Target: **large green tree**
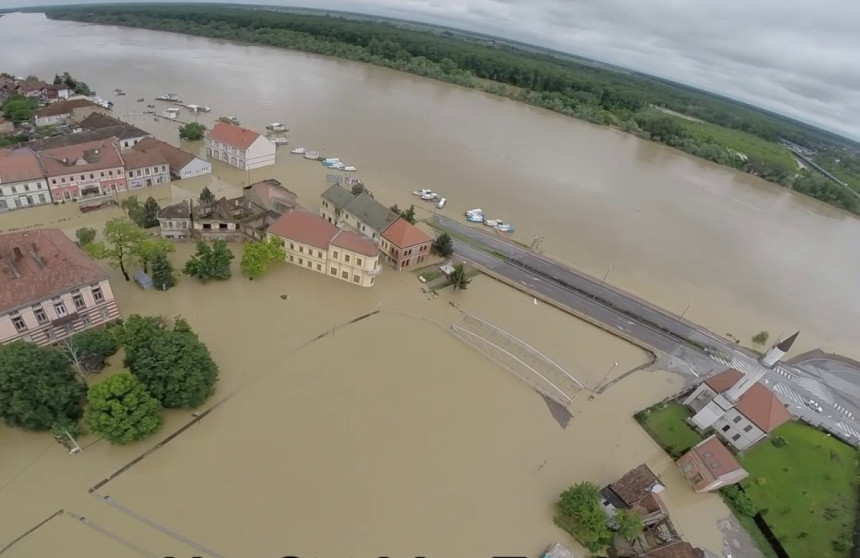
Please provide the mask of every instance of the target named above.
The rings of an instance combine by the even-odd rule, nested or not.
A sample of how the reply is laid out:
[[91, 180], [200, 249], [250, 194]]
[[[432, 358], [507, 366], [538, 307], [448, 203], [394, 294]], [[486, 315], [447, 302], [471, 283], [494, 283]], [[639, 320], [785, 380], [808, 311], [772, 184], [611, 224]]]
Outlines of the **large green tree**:
[[132, 261], [143, 268], [145, 272], [149, 273], [153, 262], [157, 257], [164, 256], [166, 259], [166, 255], [175, 251], [175, 244], [172, 242], [160, 236], [153, 236], [144, 238], [134, 245], [132, 251]]
[[265, 241], [248, 243], [244, 245], [243, 255], [240, 263], [240, 267], [243, 273], [251, 280], [261, 277], [268, 269], [272, 265], [279, 262], [283, 262], [285, 258], [285, 253], [283, 247], [283, 240], [277, 237], [271, 236]]
[[30, 120], [35, 112], [38, 108], [38, 103], [34, 100], [22, 96], [14, 95], [4, 100], [0, 107], [0, 111], [6, 119], [11, 120], [15, 125]]
[[120, 217], [109, 220], [106, 224], [103, 234], [104, 240], [100, 242], [93, 242], [84, 246], [84, 250], [95, 259], [108, 260], [109, 264], [120, 269], [126, 281], [131, 280], [126, 267], [133, 265], [136, 255], [140, 250], [141, 244], [146, 238], [146, 233], [127, 218]]
[[453, 270], [448, 277], [449, 284], [453, 286], [454, 290], [463, 290], [467, 289], [471, 281], [466, 271], [463, 263], [453, 265]]
[[34, 430], [47, 430], [57, 423], [75, 422], [80, 418], [82, 403], [87, 387], [77, 378], [69, 360], [58, 349], [42, 347], [21, 341], [8, 344], [0, 349], [0, 414], [7, 425]]
[[176, 319], [172, 328], [163, 326], [164, 322], [143, 319], [133, 316], [128, 319], [133, 322], [131, 329], [127, 328], [124, 337], [126, 356], [126, 364], [134, 375], [141, 380], [151, 394], [166, 408], [182, 407], [189, 408], [199, 406], [213, 393], [218, 374], [218, 369], [205, 345], [201, 342], [184, 319]]
[[196, 122], [186, 124], [179, 126], [179, 136], [181, 140], [190, 141], [197, 141], [203, 139], [206, 129], [204, 125]]
[[453, 241], [451, 237], [447, 233], [443, 232], [436, 237], [431, 246], [432, 251], [441, 256], [446, 258], [451, 256], [454, 252]]
[[214, 279], [227, 279], [231, 277], [231, 264], [234, 256], [224, 240], [216, 240], [211, 244], [198, 240], [196, 252], [185, 264], [183, 268], [183, 273], [204, 282]]
[[158, 400], [151, 396], [144, 385], [131, 374], [123, 371], [93, 385], [88, 392], [88, 402], [84, 412], [84, 421], [91, 431], [116, 444], [125, 444], [143, 439], [157, 431], [163, 422], [159, 414], [160, 406]]
[[157, 217], [160, 207], [157, 201], [151, 196], [149, 196], [143, 206], [143, 222], [140, 226], [143, 228], [149, 228], [158, 226], [159, 222]]
[[176, 285], [176, 273], [172, 264], [165, 253], [158, 253], [153, 256], [150, 267], [154, 287], [159, 290], [165, 291]]
[[199, 196], [199, 202], [202, 204], [206, 204], [215, 201], [215, 196], [207, 186], [203, 188]]
[[119, 347], [118, 341], [114, 333], [114, 329], [119, 326], [111, 326], [111, 328], [91, 328], [76, 334], [70, 338], [70, 341], [80, 350], [85, 354], [92, 354], [104, 358], [112, 355], [116, 353]]
[[643, 530], [643, 522], [641, 516], [634, 511], [625, 509], [617, 509], [615, 515], [615, 529], [618, 534], [626, 540], [630, 541], [637, 537]]
[[84, 246], [94, 241], [97, 233], [95, 229], [90, 228], [86, 227], [83, 227], [76, 230], [75, 234], [77, 239], [80, 246]]
[[612, 534], [606, 524], [606, 517], [600, 506], [600, 499], [599, 488], [595, 484], [588, 482], [582, 482], [570, 487], [561, 494], [557, 507], [555, 518], [556, 525], [570, 533], [581, 544], [594, 554], [603, 550], [612, 541]]

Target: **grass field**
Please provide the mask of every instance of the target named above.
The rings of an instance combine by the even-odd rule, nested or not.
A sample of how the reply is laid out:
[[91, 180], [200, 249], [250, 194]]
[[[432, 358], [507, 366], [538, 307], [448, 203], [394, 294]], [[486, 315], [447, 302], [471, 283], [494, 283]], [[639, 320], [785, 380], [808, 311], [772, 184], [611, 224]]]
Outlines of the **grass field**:
[[797, 169], [797, 164], [789, 150], [779, 144], [767, 141], [757, 136], [738, 130], [728, 128], [705, 122], [695, 122], [687, 120], [680, 120], [682, 125], [689, 135], [698, 142], [707, 142], [719, 144], [744, 154], [751, 159], [767, 163], [793, 171]]
[[[741, 485], [791, 558], [847, 558], [850, 554], [857, 505], [858, 483], [858, 451], [816, 429], [801, 423], [789, 422], [775, 430], [769, 438], [737, 458], [750, 475]], [[677, 457], [703, 438], [684, 422], [691, 414], [682, 404], [670, 403], [664, 406], [657, 406], [637, 414], [636, 418], [671, 456]], [[740, 521], [767, 557], [776, 555], [751, 518], [739, 516]], [[786, 443], [778, 445], [772, 442], [778, 437]]]
[[841, 558], [849, 556], [856, 511], [857, 491], [858, 454], [856, 450], [820, 431], [800, 423], [789, 422], [778, 428], [773, 434], [785, 440], [787, 444], [780, 448], [768, 441], [761, 443], [739, 460], [751, 475], [742, 484], [746, 493], [754, 502], [775, 534], [791, 557]]

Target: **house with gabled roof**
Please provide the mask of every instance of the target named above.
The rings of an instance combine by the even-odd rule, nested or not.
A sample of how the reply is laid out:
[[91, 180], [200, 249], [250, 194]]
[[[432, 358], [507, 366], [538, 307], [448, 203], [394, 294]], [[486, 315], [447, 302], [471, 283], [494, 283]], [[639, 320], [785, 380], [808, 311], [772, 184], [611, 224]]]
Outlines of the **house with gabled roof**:
[[748, 476], [748, 472], [744, 469], [732, 454], [715, 435], [712, 435], [696, 445], [675, 462], [696, 493], [711, 491], [739, 482]]
[[97, 141], [38, 151], [38, 157], [46, 173], [53, 201], [58, 203], [108, 195], [127, 190], [124, 163], [112, 139]]
[[275, 164], [276, 158], [277, 146], [264, 136], [252, 130], [235, 125], [222, 122], [216, 122], [211, 130], [207, 131], [205, 142], [208, 157], [244, 170], [251, 170]]
[[0, 149], [0, 212], [43, 204], [50, 204], [52, 200], [44, 170], [36, 154], [28, 148], [16, 148]]
[[149, 137], [138, 140], [131, 148], [135, 150], [158, 151], [166, 159], [171, 176], [176, 179], [184, 179], [209, 174], [213, 171], [211, 163], [200, 158], [179, 148], [157, 139]]
[[384, 230], [379, 242], [386, 262], [397, 270], [423, 263], [429, 257], [432, 238], [423, 231], [402, 217], [399, 217]]

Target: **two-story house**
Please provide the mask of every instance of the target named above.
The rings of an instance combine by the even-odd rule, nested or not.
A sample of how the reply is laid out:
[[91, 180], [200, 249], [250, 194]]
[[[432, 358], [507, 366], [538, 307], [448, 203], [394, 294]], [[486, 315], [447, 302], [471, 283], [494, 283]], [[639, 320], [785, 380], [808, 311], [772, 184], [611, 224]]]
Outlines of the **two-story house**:
[[344, 209], [357, 197], [348, 190], [338, 184], [334, 184], [321, 193], [320, 215], [330, 223], [340, 227], [344, 220]]
[[173, 240], [191, 240], [192, 232], [191, 207], [191, 202], [187, 200], [161, 208], [156, 215], [159, 222], [161, 235], [162, 237]]
[[0, 235], [0, 345], [21, 340], [43, 345], [54, 344], [73, 334], [92, 327], [106, 324], [119, 319], [119, 313], [107, 274], [59, 229], [36, 229]]
[[170, 182], [170, 173], [167, 161], [159, 151], [153, 150], [149, 151], [128, 149], [121, 154], [125, 167], [128, 189], [135, 189]]
[[35, 114], [35, 122], [36, 126], [45, 126], [65, 124], [75, 121], [82, 120], [94, 112], [105, 112], [108, 110], [87, 99], [72, 99], [55, 102], [39, 110]]
[[118, 150], [111, 140], [103, 140], [45, 150], [37, 154], [46, 174], [54, 203], [60, 203], [105, 195], [128, 190], [123, 163]]
[[72, 93], [70, 89], [64, 84], [54, 84], [56, 85], [51, 85], [45, 88], [45, 99], [49, 104], [68, 99]]
[[352, 231], [337, 227], [323, 218], [299, 206], [285, 213], [268, 228], [268, 235], [283, 239], [286, 261], [302, 268], [363, 287], [371, 287], [382, 270], [379, 261], [379, 251], [375, 243]]
[[384, 230], [379, 241], [386, 262], [397, 270], [423, 263], [429, 257], [432, 238], [417, 227], [400, 217]]
[[94, 112], [85, 117], [79, 124], [80, 130], [92, 132], [102, 131], [96, 139], [106, 139], [109, 137], [114, 137], [118, 147], [122, 151], [128, 150], [144, 139], [152, 136], [148, 132], [119, 120], [109, 115], [98, 112]]
[[205, 142], [208, 157], [222, 161], [232, 166], [245, 170], [251, 170], [275, 164], [276, 158], [277, 146], [257, 132], [231, 124], [217, 122], [206, 134]]
[[169, 172], [174, 179], [185, 179], [204, 175], [211, 174], [212, 170], [212, 164], [185, 151], [160, 140], [151, 137], [147, 137], [140, 140], [134, 144], [133, 149], [137, 150], [154, 151], [158, 151], [165, 159], [168, 163]]
[[48, 204], [52, 201], [45, 173], [36, 154], [28, 148], [10, 149], [0, 149], [0, 212], [37, 205]]

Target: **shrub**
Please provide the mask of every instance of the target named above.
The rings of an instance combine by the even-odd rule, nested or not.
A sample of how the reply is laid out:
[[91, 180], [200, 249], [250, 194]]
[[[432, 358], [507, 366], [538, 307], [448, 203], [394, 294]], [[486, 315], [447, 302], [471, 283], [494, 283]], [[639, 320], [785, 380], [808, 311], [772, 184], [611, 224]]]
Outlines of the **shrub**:
[[739, 514], [751, 517], [756, 515], [758, 511], [755, 505], [752, 501], [741, 489], [733, 485], [720, 489], [720, 492], [729, 507], [735, 512]]

